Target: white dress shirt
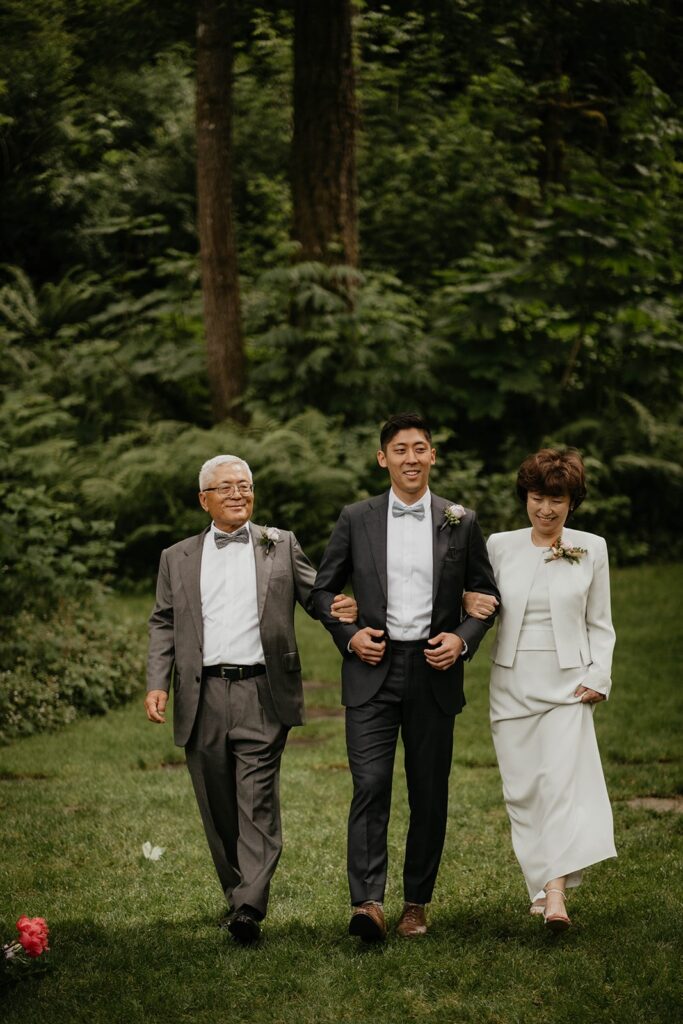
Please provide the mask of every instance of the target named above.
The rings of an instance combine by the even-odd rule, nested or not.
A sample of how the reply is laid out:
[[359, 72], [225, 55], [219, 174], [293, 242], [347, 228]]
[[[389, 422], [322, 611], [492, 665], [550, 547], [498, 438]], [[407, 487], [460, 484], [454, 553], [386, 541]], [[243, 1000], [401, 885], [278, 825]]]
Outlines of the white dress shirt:
[[203, 662], [204, 666], [220, 664], [253, 665], [265, 663], [260, 635], [257, 600], [255, 559], [251, 534], [248, 543], [233, 542], [220, 549], [216, 547], [214, 536], [216, 528], [213, 522], [205, 537], [202, 554], [200, 582], [204, 641], [203, 650]]
[[389, 496], [387, 527], [387, 633], [391, 639], [399, 641], [413, 641], [429, 637], [433, 606], [432, 592], [433, 582], [433, 529], [431, 511], [431, 494], [429, 490], [414, 504], [422, 504], [426, 514], [421, 521], [410, 515], [394, 517], [392, 511], [394, 502], [403, 507], [405, 503], [399, 500], [391, 488]]

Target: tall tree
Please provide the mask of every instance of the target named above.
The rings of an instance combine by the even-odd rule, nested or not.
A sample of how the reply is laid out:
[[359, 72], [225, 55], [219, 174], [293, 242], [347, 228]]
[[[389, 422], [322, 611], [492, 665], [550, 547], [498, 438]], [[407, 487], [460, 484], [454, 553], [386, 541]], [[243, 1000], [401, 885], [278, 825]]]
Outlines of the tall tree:
[[238, 419], [244, 418], [239, 403], [244, 390], [245, 362], [239, 291], [237, 256], [232, 208], [232, 83], [234, 3], [230, 0], [197, 0], [197, 87], [196, 91], [198, 220], [202, 275], [202, 288], [208, 371], [214, 419], [219, 422], [229, 414]]
[[293, 237], [301, 244], [303, 258], [345, 263], [354, 267], [358, 261], [356, 150], [355, 138], [357, 117], [353, 60], [352, 0], [295, 0], [294, 63], [294, 125], [292, 155]]

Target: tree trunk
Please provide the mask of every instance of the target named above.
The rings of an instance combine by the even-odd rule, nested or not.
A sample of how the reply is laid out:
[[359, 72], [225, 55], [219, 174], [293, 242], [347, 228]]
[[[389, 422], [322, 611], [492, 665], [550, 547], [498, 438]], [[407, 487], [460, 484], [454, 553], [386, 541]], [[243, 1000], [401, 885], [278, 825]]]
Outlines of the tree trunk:
[[244, 414], [240, 404], [244, 388], [245, 363], [240, 304], [237, 258], [232, 210], [232, 145], [231, 141], [232, 63], [233, 52], [232, 29], [234, 14], [232, 0], [197, 0], [197, 76], [196, 99], [198, 220], [204, 317], [208, 371], [214, 421], [219, 422], [229, 415], [241, 420]]
[[357, 119], [352, 38], [352, 0], [295, 0], [294, 63], [294, 125], [292, 153], [293, 238], [302, 244], [302, 258], [356, 266], [358, 261], [357, 193], [355, 136]]

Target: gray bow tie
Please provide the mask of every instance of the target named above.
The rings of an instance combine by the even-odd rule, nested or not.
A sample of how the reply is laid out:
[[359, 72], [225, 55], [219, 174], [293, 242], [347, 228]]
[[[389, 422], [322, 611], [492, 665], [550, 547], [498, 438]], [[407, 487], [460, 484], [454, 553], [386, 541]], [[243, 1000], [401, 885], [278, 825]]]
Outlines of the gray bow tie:
[[221, 549], [227, 545], [234, 542], [241, 543], [248, 543], [249, 539], [248, 529], [243, 527], [233, 533], [229, 534], [218, 531], [214, 531], [214, 538], [217, 549]]
[[392, 505], [392, 516], [396, 518], [408, 515], [412, 516], [421, 521], [425, 516], [425, 507], [421, 504], [410, 506], [403, 506], [395, 502]]

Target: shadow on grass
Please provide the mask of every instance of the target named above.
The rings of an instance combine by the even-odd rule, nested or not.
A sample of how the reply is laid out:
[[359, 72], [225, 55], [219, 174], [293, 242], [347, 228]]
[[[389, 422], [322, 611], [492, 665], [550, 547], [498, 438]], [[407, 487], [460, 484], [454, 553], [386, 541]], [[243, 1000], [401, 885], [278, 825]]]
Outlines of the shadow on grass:
[[[219, 925], [220, 915], [199, 914], [173, 920], [161, 918], [106, 925], [86, 919], [52, 919], [52, 971], [41, 979], [29, 980], [0, 995], [6, 1024], [37, 1020], [44, 1024], [63, 1024], [86, 1020], [91, 1024], [214, 1022], [349, 1020], [367, 1000], [377, 1022], [391, 1019], [382, 1010], [384, 999], [398, 988], [422, 985], [426, 977], [443, 998], [471, 990], [483, 999], [490, 986], [493, 992], [515, 979], [519, 953], [540, 972], [566, 970], [565, 954], [588, 956], [593, 943], [604, 947], [606, 935], [628, 924], [627, 911], [595, 905], [578, 908], [576, 927], [562, 937], [552, 937], [537, 918], [531, 918], [522, 907], [494, 901], [454, 912], [434, 907], [429, 935], [417, 940], [401, 940], [391, 932], [385, 944], [364, 944], [347, 935], [348, 913], [340, 908], [321, 923], [277, 919], [277, 907], [264, 926], [263, 940], [252, 946], [239, 945]], [[595, 967], [605, 984], [608, 967]]]

